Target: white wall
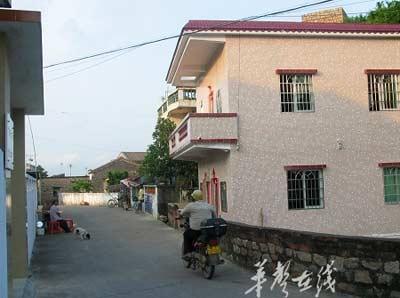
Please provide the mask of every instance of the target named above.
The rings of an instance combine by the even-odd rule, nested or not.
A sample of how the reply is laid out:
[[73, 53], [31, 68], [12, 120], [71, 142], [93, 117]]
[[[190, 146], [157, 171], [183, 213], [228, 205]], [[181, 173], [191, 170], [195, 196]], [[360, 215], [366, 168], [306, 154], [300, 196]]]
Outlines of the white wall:
[[59, 199], [60, 205], [73, 206], [77, 206], [81, 204], [81, 202], [88, 202], [90, 207], [91, 206], [106, 206], [108, 201], [109, 200], [113, 197], [117, 197], [119, 195], [116, 193], [64, 193], [60, 193], [59, 195]]
[[8, 297], [7, 289], [8, 285], [8, 281], [7, 280], [8, 276], [7, 265], [7, 245], [6, 224], [6, 194], [5, 183], [4, 166], [3, 162], [4, 158], [3, 150], [0, 150], [0, 297]]
[[27, 203], [27, 226], [28, 260], [29, 265], [32, 256], [32, 253], [36, 237], [37, 210], [37, 189], [36, 180], [27, 174], [26, 179]]

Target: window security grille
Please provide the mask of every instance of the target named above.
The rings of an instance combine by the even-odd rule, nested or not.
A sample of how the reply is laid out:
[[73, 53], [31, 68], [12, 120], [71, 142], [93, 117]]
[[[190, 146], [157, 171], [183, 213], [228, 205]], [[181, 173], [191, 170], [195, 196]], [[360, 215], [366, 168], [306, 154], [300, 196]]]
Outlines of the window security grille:
[[183, 92], [183, 98], [186, 100], [195, 100], [196, 98], [196, 90], [188, 89], [184, 89]]
[[310, 209], [323, 208], [324, 192], [323, 179], [322, 170], [294, 170], [296, 171], [289, 170], [287, 172], [288, 194], [288, 206], [289, 210], [296, 209]]
[[400, 203], [400, 168], [384, 168], [384, 199], [386, 203], [393, 204]]
[[400, 110], [400, 74], [368, 74], [368, 84], [369, 106], [369, 111], [395, 110]]
[[306, 74], [281, 74], [280, 77], [281, 108], [281, 112], [297, 112], [314, 111], [314, 98], [312, 88], [312, 75]]

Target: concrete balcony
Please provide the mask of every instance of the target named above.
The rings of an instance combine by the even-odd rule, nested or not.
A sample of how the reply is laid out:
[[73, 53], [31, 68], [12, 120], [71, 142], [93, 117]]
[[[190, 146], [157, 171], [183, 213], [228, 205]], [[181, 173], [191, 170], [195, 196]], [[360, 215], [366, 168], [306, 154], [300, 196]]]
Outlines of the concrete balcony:
[[178, 127], [174, 130], [169, 139], [169, 149], [170, 155], [173, 159], [197, 161], [216, 151], [230, 152], [232, 145], [237, 144], [238, 138], [237, 113], [191, 113], [186, 116]]
[[186, 114], [190, 113], [195, 112], [196, 108], [196, 89], [188, 88], [178, 88], [175, 92], [171, 93], [166, 100], [165, 99], [159, 108], [158, 111], [159, 116], [163, 118], [169, 118], [177, 123], [178, 122], [174, 120], [182, 120]]

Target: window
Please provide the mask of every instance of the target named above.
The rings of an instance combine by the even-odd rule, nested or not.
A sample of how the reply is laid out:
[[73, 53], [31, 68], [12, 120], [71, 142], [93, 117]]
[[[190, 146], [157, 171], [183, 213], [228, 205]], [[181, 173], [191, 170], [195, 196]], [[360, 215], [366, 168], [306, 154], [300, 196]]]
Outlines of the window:
[[196, 98], [196, 90], [194, 89], [184, 89], [183, 92], [183, 98], [186, 100], [195, 100]]
[[221, 209], [223, 212], [227, 212], [228, 211], [227, 202], [227, 187], [226, 182], [221, 181], [220, 184], [220, 188], [221, 196], [220, 194], [221, 200]]
[[302, 209], [323, 208], [324, 191], [323, 190], [323, 179], [322, 170], [287, 170], [288, 196], [288, 206], [289, 210], [296, 209]]
[[385, 168], [383, 169], [384, 179], [384, 199], [386, 203], [395, 204], [396, 204], [400, 203], [400, 168]]
[[400, 74], [380, 74], [368, 73], [368, 84], [369, 106], [369, 111], [395, 110], [400, 110]]
[[312, 90], [312, 74], [280, 74], [280, 82], [281, 104], [281, 112], [295, 112], [314, 111], [314, 98]]

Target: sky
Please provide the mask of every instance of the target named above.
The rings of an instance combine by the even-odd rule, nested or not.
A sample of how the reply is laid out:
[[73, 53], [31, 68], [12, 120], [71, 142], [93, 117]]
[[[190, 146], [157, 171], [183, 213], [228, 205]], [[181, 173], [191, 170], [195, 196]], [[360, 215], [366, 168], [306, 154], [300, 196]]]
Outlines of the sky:
[[[151, 136], [157, 120], [157, 110], [167, 89], [165, 77], [177, 40], [170, 40], [164, 42], [136, 49], [102, 64], [93, 67], [106, 58], [97, 58], [76, 65], [66, 65], [53, 69], [44, 70], [45, 116], [30, 116], [36, 151], [37, 162], [51, 174], [63, 174], [84, 175], [88, 169], [93, 169], [117, 157], [120, 151], [145, 151], [152, 140]], [[204, 0], [200, 1], [156, 0], [138, 1], [131, 0], [12, 0], [13, 9], [42, 11], [43, 49], [43, 63], [46, 65], [171, 35], [178, 34], [185, 23], [191, 19], [237, 19], [280, 10], [316, 1], [309, 0], [295, 1], [250, 0], [246, 1], [232, 0]], [[262, 20], [299, 21], [302, 14], [328, 7], [342, 7], [349, 13], [367, 12], [375, 6], [376, 0], [335, 0], [334, 2], [279, 16], [266, 18]], [[28, 162], [34, 158], [33, 143], [27, 121], [26, 148]], [[85, 72], [73, 73], [89, 67]]]

